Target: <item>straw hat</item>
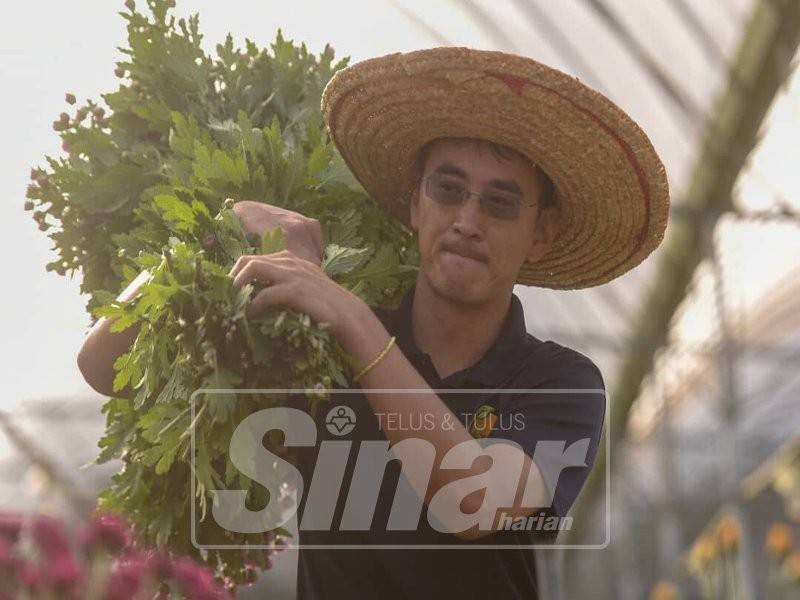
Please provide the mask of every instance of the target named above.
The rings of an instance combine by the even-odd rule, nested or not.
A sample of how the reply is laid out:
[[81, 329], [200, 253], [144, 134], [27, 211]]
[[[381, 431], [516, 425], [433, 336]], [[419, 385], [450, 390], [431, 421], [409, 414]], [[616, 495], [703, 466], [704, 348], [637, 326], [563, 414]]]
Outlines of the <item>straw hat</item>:
[[419, 149], [430, 140], [441, 137], [469, 137], [486, 139], [516, 149], [544, 170], [555, 184], [555, 196], [560, 206], [560, 235], [546, 255], [535, 263], [524, 262], [516, 283], [556, 289], [575, 289], [599, 285], [620, 276], [643, 261], [662, 241], [668, 217], [669, 195], [665, 169], [646, 134], [623, 110], [599, 93], [565, 73], [520, 55], [458, 47], [440, 47], [404, 53], [396, 53], [359, 62], [335, 73], [322, 94], [321, 108], [332, 140], [356, 178], [379, 204], [408, 226], [411, 192], [418, 183], [415, 160]]

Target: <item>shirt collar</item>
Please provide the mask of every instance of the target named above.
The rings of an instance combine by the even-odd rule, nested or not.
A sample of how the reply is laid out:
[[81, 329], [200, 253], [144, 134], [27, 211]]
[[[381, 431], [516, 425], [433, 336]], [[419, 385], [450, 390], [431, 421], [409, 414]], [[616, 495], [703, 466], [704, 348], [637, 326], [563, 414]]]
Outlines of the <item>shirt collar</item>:
[[[463, 387], [466, 382], [476, 383], [490, 387], [498, 387], [514, 373], [524, 355], [524, 344], [527, 334], [523, 309], [519, 298], [512, 293], [510, 307], [499, 335], [486, 352], [474, 365], [453, 373], [443, 379], [442, 383], [449, 387]], [[407, 357], [411, 360], [429, 359], [428, 355], [418, 348], [413, 338], [412, 319], [412, 310], [415, 284], [403, 297], [398, 307], [391, 315], [392, 334], [396, 336], [396, 343]]]

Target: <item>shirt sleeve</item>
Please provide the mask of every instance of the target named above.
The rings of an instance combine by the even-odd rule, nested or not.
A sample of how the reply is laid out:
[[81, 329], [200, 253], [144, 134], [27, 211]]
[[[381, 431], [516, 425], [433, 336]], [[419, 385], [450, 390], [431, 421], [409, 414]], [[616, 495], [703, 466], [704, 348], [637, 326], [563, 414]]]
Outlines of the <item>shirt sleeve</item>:
[[[537, 377], [536, 392], [511, 394], [510, 401], [499, 410], [499, 420], [511, 426], [492, 429], [490, 437], [515, 441], [532, 458], [541, 472], [553, 502], [546, 513], [560, 517], [566, 516], [587, 478], [595, 462], [604, 420], [606, 403], [604, 382], [600, 371], [590, 359], [575, 351], [552, 362], [545, 378]], [[522, 383], [517, 383], [516, 388], [523, 389]]]

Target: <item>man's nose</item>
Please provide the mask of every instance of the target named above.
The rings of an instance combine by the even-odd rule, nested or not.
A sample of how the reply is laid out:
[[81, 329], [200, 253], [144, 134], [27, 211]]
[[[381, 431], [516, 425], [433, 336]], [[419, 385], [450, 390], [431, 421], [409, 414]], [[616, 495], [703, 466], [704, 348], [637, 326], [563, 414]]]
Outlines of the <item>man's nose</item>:
[[483, 221], [485, 217], [481, 210], [479, 197], [475, 194], [471, 194], [457, 209], [452, 227], [466, 237], [481, 236], [483, 228]]

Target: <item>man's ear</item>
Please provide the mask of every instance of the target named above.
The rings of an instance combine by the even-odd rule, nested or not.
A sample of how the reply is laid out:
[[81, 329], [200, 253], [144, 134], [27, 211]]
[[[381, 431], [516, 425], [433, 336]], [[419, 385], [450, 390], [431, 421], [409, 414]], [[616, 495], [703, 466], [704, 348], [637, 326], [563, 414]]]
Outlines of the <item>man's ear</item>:
[[541, 210], [537, 218], [533, 238], [528, 252], [526, 255], [525, 261], [529, 263], [534, 263], [541, 259], [550, 249], [558, 236], [560, 228], [560, 213], [557, 207], [548, 207]]

